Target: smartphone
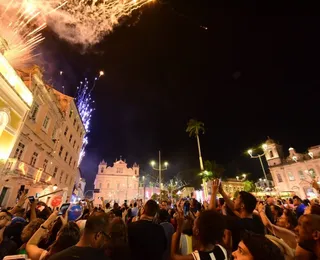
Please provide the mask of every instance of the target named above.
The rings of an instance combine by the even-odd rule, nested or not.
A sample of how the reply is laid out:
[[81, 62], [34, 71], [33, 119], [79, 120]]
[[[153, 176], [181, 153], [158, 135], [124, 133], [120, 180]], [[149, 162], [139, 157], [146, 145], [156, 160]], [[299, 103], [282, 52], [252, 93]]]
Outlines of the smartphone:
[[33, 196], [29, 196], [28, 198], [31, 204], [32, 203], [35, 201], [35, 197]]
[[70, 205], [70, 203], [66, 203], [62, 204], [62, 206], [60, 208], [60, 212], [59, 210], [58, 216], [64, 215], [68, 209]]

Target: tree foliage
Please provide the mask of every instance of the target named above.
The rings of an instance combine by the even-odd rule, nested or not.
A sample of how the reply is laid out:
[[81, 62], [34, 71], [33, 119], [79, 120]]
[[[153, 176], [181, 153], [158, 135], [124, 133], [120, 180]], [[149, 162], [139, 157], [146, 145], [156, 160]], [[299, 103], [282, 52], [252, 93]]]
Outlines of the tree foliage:
[[251, 181], [248, 180], [244, 181], [244, 191], [249, 192], [251, 192], [255, 190], [255, 184]]
[[205, 131], [204, 127], [204, 123], [195, 119], [190, 119], [187, 124], [186, 132], [189, 133], [189, 137], [196, 136], [198, 136], [201, 132], [204, 133]]

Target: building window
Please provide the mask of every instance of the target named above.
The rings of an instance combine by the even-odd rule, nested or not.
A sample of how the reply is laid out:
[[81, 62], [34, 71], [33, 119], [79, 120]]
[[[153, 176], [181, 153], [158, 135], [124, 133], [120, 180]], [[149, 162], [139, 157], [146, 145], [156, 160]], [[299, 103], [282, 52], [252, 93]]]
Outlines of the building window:
[[300, 180], [304, 180], [305, 178], [303, 171], [299, 170], [298, 173]]
[[83, 134], [81, 131], [80, 136], [81, 139], [83, 135]]
[[99, 183], [99, 189], [103, 188], [102, 187], [102, 183]]
[[123, 168], [117, 168], [116, 173], [123, 173]]
[[68, 130], [68, 126], [66, 126], [64, 134], [66, 136], [68, 132], [69, 128]]
[[70, 110], [69, 113], [69, 118], [71, 118], [73, 114], [73, 110]]
[[74, 119], [73, 124], [74, 127], [76, 124], [76, 119]]
[[60, 176], [60, 181], [59, 179], [60, 183], [62, 183], [62, 179], [64, 174], [64, 171], [61, 171]]
[[73, 170], [75, 167], [76, 161], [74, 161], [73, 164]]
[[16, 149], [14, 156], [14, 158], [18, 158], [16, 159], [20, 160], [24, 150], [25, 146], [22, 142], [19, 142], [19, 143]]
[[107, 183], [107, 189], [111, 188], [110, 187], [110, 183]]
[[69, 138], [69, 143], [71, 143], [72, 139], [73, 135], [72, 137], [72, 133]]
[[310, 168], [309, 171], [308, 171], [311, 177], [314, 178], [316, 177], [316, 173], [314, 169], [312, 168]]
[[77, 132], [79, 132], [79, 130], [80, 126], [78, 124], [77, 126]]
[[69, 164], [71, 167], [72, 160], [72, 158], [73, 160], [72, 155], [69, 160]]
[[76, 140], [74, 140], [73, 144], [73, 148], [74, 148], [76, 144]]
[[294, 181], [295, 179], [294, 175], [290, 172], [288, 172], [288, 176], [290, 181]]
[[67, 162], [68, 156], [68, 152], [66, 152], [65, 156], [64, 161]]
[[65, 183], [67, 183], [69, 176], [70, 175], [66, 174]]
[[72, 185], [73, 181], [73, 178], [70, 178], [70, 184], [68, 185]]
[[102, 166], [100, 172], [103, 173], [104, 169]]
[[137, 175], [137, 170], [134, 171], [135, 175]]
[[32, 120], [36, 120], [37, 114], [39, 110], [39, 105], [36, 103], [34, 103], [30, 112], [31, 114], [31, 118]]
[[269, 153], [271, 159], [272, 158], [274, 157], [273, 152], [274, 151], [270, 151]]
[[120, 187], [120, 184], [118, 182], [117, 184], [117, 188], [119, 191]]
[[48, 164], [48, 160], [46, 159], [45, 158], [43, 165], [43, 171], [46, 172], [46, 169]]
[[77, 152], [79, 152], [79, 144], [77, 147]]
[[50, 118], [47, 116], [46, 116], [43, 122], [42, 128], [43, 127], [46, 131], [47, 129], [49, 124]]
[[52, 135], [51, 137], [53, 142], [56, 142], [57, 136], [56, 138], [57, 132], [57, 130], [56, 125], [53, 130]]
[[30, 165], [34, 167], [36, 163], [38, 155], [38, 153], [36, 152], [34, 152], [31, 158], [31, 160]]
[[53, 173], [53, 178], [55, 178], [57, 174], [58, 170], [58, 167], [55, 167]]
[[61, 147], [60, 145], [59, 156], [61, 156], [64, 149], [62, 145]]

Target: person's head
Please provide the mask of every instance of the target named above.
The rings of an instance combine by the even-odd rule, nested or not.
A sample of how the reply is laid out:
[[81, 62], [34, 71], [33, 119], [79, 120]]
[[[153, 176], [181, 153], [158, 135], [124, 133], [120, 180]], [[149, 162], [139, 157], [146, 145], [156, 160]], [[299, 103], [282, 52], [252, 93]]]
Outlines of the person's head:
[[22, 231], [21, 236], [21, 240], [23, 243], [27, 243], [32, 236], [38, 229], [44, 221], [43, 219], [37, 218], [33, 220], [27, 225], [26, 225]]
[[106, 203], [106, 208], [109, 209], [110, 207], [110, 203]]
[[278, 206], [276, 205], [272, 205], [270, 206], [271, 212], [273, 215], [274, 216], [277, 218], [281, 217], [282, 213], [283, 215], [283, 210]]
[[203, 246], [214, 245], [220, 242], [221, 242], [222, 238], [223, 238], [224, 232], [226, 226], [225, 221], [222, 215], [215, 211], [211, 210], [207, 210], [200, 213], [199, 217], [195, 220], [193, 228], [193, 235], [199, 240], [202, 245]]
[[225, 202], [224, 199], [225, 198], [219, 198], [218, 200], [218, 204], [221, 208], [223, 206]]
[[320, 215], [320, 205], [316, 204], [313, 204], [309, 205], [309, 206], [305, 208], [304, 212], [305, 216], [307, 214], [313, 214]]
[[15, 217], [24, 217], [25, 213], [25, 208], [18, 208], [15, 212], [14, 216], [15, 214]]
[[66, 225], [61, 228], [58, 233], [55, 241], [50, 248], [49, 253], [49, 255], [52, 255], [65, 249], [77, 244], [80, 238], [80, 230], [77, 224], [74, 222], [69, 221]]
[[269, 205], [273, 205], [274, 203], [274, 198], [270, 196], [266, 199], [266, 203]]
[[118, 210], [119, 208], [119, 204], [118, 203], [114, 203], [113, 208], [113, 209]]
[[144, 206], [143, 213], [143, 215], [145, 215], [149, 217], [154, 217], [158, 211], [159, 209], [159, 207], [157, 203], [153, 200], [148, 200]]
[[318, 215], [313, 214], [309, 214], [307, 215], [303, 215], [299, 218], [298, 225], [296, 228], [297, 234], [297, 241], [302, 248], [309, 251], [314, 252], [315, 252], [316, 247], [320, 247], [320, 216]]
[[126, 243], [127, 241], [127, 231], [126, 226], [124, 222], [121, 218], [117, 217], [115, 218], [114, 218], [110, 224], [109, 232], [108, 232], [112, 243], [113, 242], [119, 242], [121, 241]]
[[168, 205], [167, 201], [162, 201], [161, 204], [161, 209], [163, 209], [167, 210]]
[[296, 227], [298, 223], [297, 224], [297, 219], [295, 215], [292, 211], [288, 209], [284, 209], [283, 212], [283, 213], [280, 218], [278, 218], [276, 225], [277, 223], [277, 227], [278, 226], [291, 230], [295, 228]]
[[160, 209], [159, 213], [158, 214], [159, 219], [161, 223], [163, 222], [167, 222], [170, 216], [167, 210], [165, 209]]
[[13, 217], [12, 214], [5, 210], [2, 210], [0, 213], [0, 230], [4, 228], [5, 228], [10, 225]]
[[234, 203], [235, 210], [240, 211], [244, 211], [248, 213], [248, 214], [252, 214], [256, 206], [257, 202], [255, 196], [250, 193], [244, 191], [240, 191], [239, 194]]
[[297, 196], [293, 196], [293, 205], [295, 206], [299, 206], [302, 202], [301, 198]]
[[137, 202], [134, 202], [133, 207], [137, 207]]
[[109, 218], [107, 214], [102, 212], [101, 213], [97, 213], [92, 215], [87, 219], [83, 235], [86, 240], [90, 243], [93, 248], [103, 248], [106, 243], [109, 237], [108, 233], [109, 223]]
[[276, 260], [284, 260], [284, 257], [279, 248], [272, 242], [269, 239], [262, 235], [251, 233], [245, 233], [242, 239], [238, 245], [238, 249], [231, 254], [235, 260], [271, 260], [269, 259]]

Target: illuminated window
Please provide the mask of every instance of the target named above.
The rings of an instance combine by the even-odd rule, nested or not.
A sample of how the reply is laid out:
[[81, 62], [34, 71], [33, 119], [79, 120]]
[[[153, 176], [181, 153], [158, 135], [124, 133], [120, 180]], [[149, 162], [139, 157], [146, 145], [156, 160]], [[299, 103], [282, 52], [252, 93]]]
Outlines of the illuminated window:
[[290, 172], [288, 172], [288, 176], [290, 181], [294, 181], [295, 179], [294, 175]]
[[30, 166], [31, 164], [31, 166], [35, 166], [38, 156], [38, 153], [36, 152], [34, 152], [31, 158]]
[[48, 127], [48, 126], [50, 119], [48, 116], [46, 116], [43, 122], [42, 128], [43, 127], [45, 129], [49, 128]]
[[277, 173], [277, 176], [278, 182], [283, 182], [283, 180], [281, 174]]
[[14, 155], [14, 158], [18, 158], [16, 159], [20, 160], [22, 155], [24, 151], [25, 145], [21, 142], [19, 142]]
[[9, 116], [9, 112], [5, 111], [0, 111], [0, 135], [1, 137], [2, 133], [5, 129], [8, 124], [10, 119]]
[[303, 171], [299, 170], [298, 173], [300, 180], [304, 180], [305, 178]]
[[30, 112], [31, 118], [32, 120], [36, 120], [36, 119], [39, 109], [40, 106], [36, 103], [34, 103]]

